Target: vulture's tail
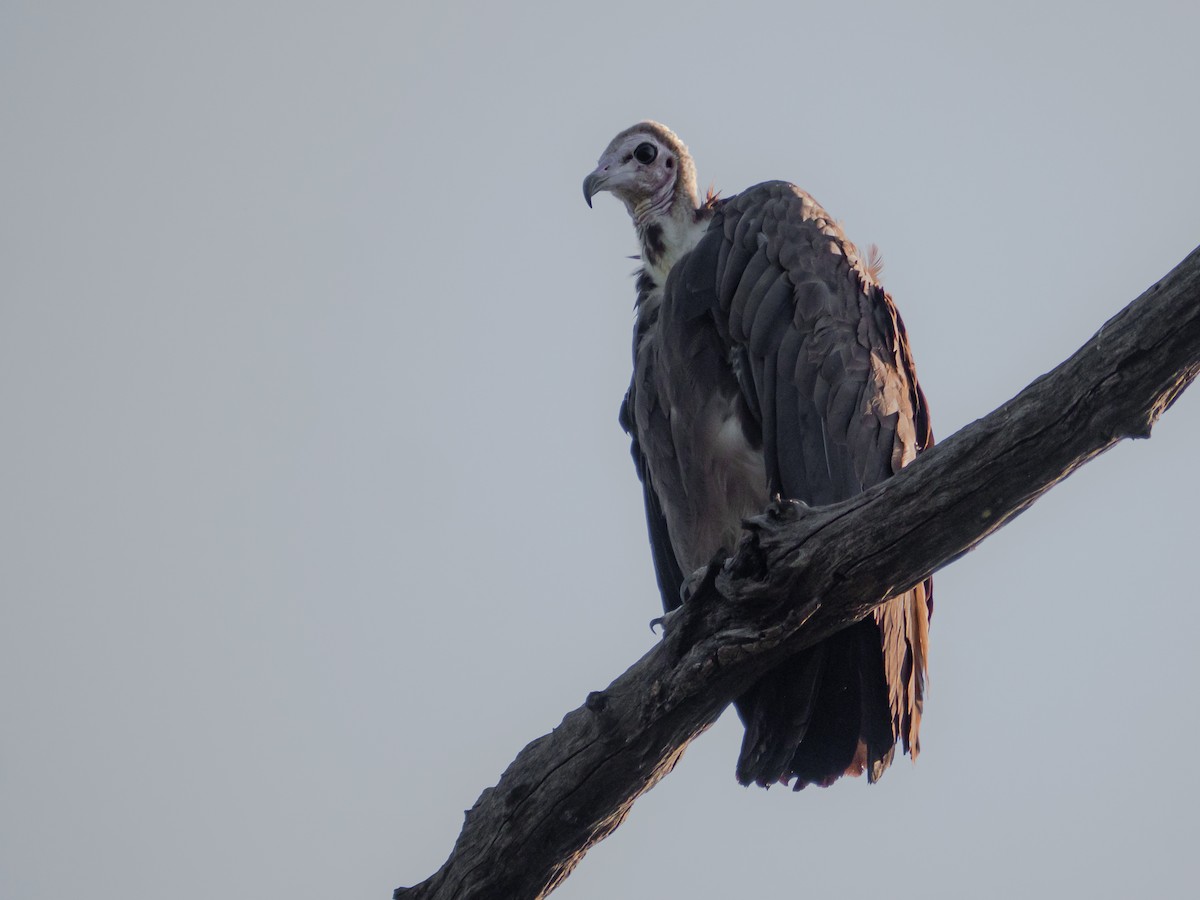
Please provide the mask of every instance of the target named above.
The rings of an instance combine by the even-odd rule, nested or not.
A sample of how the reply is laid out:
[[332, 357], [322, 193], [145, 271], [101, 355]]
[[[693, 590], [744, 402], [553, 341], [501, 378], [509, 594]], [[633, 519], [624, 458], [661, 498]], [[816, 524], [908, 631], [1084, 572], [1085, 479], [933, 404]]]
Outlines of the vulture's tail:
[[908, 658], [909, 665], [897, 667], [885, 647], [894, 646], [895, 636], [885, 634], [897, 618], [906, 622], [913, 613], [924, 617], [925, 609], [916, 610], [916, 603], [925, 604], [922, 587], [889, 601], [879, 614], [856, 623], [781, 664], [761, 678], [735, 704], [746, 730], [737, 766], [737, 778], [743, 785], [789, 783], [796, 791], [811, 783], [827, 787], [844, 774], [859, 775], [865, 771], [872, 782], [890, 765], [898, 739], [916, 757], [924, 669], [923, 634], [916, 640], [922, 651], [918, 659]]

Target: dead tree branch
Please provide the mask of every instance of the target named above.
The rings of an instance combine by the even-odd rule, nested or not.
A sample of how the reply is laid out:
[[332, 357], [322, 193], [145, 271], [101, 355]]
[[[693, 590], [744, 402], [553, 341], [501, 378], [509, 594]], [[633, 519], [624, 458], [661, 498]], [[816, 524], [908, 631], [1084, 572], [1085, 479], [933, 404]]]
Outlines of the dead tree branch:
[[1200, 248], [1113, 318], [1073, 356], [1003, 406], [942, 442], [888, 482], [842, 503], [818, 509], [782, 502], [751, 522], [736, 555], [710, 575], [671, 621], [665, 639], [601, 692], [594, 692], [554, 730], [529, 744], [469, 812], [451, 855], [439, 871], [417, 886], [397, 889], [395, 898], [517, 899], [543, 897], [568, 875], [589, 848], [615, 830], [637, 798], [670, 771], [689, 742], [710, 726], [729, 702], [777, 660], [819, 640], [972, 549], [1072, 471], [1125, 437], [1149, 437], [1151, 427], [1200, 371]]

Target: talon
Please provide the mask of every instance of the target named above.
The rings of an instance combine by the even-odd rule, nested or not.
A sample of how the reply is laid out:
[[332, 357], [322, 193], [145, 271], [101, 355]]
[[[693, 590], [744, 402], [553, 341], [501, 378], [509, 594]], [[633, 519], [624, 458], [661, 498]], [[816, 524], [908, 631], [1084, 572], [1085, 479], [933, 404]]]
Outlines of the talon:
[[656, 627], [661, 627], [663, 635], [665, 635], [672, 621], [682, 609], [681, 606], [667, 612], [662, 616], [651, 620], [650, 625], [652, 633], [654, 632]]

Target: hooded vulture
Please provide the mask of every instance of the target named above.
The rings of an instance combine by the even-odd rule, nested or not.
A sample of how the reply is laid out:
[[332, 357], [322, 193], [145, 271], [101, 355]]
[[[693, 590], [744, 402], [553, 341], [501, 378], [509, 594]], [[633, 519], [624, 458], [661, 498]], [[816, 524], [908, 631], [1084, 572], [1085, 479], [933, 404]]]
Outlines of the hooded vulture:
[[[904, 325], [873, 264], [866, 264], [835, 221], [804, 191], [783, 181], [765, 182], [727, 199], [698, 197], [693, 160], [679, 138], [662, 124], [646, 121], [620, 132], [582, 184], [586, 200], [606, 190], [622, 201], [633, 220], [641, 249], [633, 346], [634, 373], [621, 412], [644, 493], [652, 555], [666, 612], [681, 605], [680, 589], [690, 573], [735, 550], [744, 518], [761, 513], [775, 494], [818, 506], [848, 498], [891, 476], [933, 442], [926, 403], [916, 377]], [[829, 785], [845, 773], [876, 780], [891, 762], [897, 742], [917, 757], [933, 584], [929, 580], [881, 605], [868, 617], [786, 660], [766, 674], [734, 702], [746, 730], [735, 774], [742, 784]]]

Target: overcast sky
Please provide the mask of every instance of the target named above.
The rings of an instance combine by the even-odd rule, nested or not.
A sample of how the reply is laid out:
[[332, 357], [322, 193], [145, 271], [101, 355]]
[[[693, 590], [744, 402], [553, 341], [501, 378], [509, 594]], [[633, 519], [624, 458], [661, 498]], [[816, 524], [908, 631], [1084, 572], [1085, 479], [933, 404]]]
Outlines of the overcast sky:
[[[579, 184], [615, 132], [645, 117], [667, 122], [691, 147], [702, 183], [731, 194], [766, 178], [790, 179], [813, 193], [860, 245], [879, 245], [941, 437], [985, 414], [1064, 358], [1200, 242], [1200, 59], [1196, 2], [967, 4], [733, 3], [454, 4], [447, 2], [69, 3], [4, 1], [0, 13], [0, 895], [7, 899], [381, 898], [432, 873], [447, 857], [466, 810], [518, 752], [654, 645], [647, 623], [659, 610], [637, 482], [615, 414], [629, 377], [634, 236], [623, 208], [605, 194], [588, 211]], [[856, 780], [800, 793], [741, 789], [732, 777], [741, 728], [730, 711], [554, 895], [566, 898], [1184, 896], [1200, 878], [1194, 810], [1200, 802], [1196, 576], [1200, 391], [1192, 389], [1163, 418], [1150, 441], [1126, 442], [1085, 467], [975, 552], [939, 574], [921, 761], [897, 763], [876, 787]]]

